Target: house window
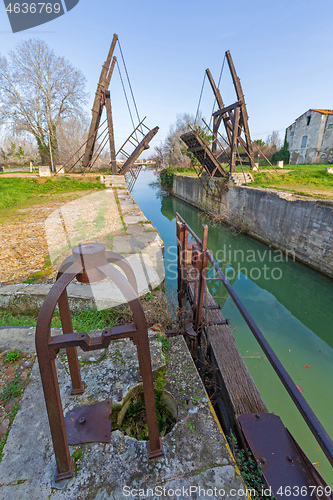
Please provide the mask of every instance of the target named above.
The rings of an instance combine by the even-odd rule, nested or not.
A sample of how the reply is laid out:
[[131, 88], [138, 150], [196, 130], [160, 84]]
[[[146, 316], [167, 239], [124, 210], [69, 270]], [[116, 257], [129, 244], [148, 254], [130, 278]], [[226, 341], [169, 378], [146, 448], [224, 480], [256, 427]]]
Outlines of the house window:
[[294, 136], [294, 132], [292, 132], [291, 131], [290, 136]]
[[327, 129], [333, 129], [333, 124], [329, 124], [327, 127]]
[[308, 116], [307, 118], [307, 122], [306, 125], [309, 126], [310, 125], [311, 117], [312, 116]]
[[301, 148], [305, 148], [307, 144], [307, 142], [308, 136], [303, 136], [302, 139]]

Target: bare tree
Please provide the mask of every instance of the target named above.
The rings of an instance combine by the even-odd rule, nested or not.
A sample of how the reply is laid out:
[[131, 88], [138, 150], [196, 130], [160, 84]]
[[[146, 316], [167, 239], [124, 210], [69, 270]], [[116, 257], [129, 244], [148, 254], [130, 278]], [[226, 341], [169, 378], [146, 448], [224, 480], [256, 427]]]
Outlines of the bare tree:
[[275, 130], [273, 130], [271, 134], [267, 137], [266, 144], [269, 147], [276, 150], [280, 149], [282, 145], [281, 139], [279, 135], [279, 132]]
[[79, 149], [86, 140], [88, 135], [89, 123], [87, 117], [79, 113], [77, 115], [73, 116], [68, 119], [60, 121], [57, 128], [58, 156], [59, 164], [64, 164], [72, 157], [70, 164], [77, 162], [84, 151], [84, 148]]
[[4, 133], [0, 134], [0, 160], [5, 165], [22, 165], [31, 161], [36, 164], [38, 160], [38, 150], [37, 145], [31, 134], [26, 133], [26, 132], [18, 134], [11, 133], [9, 130]]
[[183, 133], [190, 130], [190, 126], [195, 127], [195, 120], [193, 116], [186, 113], [177, 116], [177, 120], [175, 124], [171, 126], [168, 134], [163, 145], [163, 155], [168, 167], [169, 166], [173, 166], [188, 167], [190, 164], [190, 160], [186, 153], [187, 149], [180, 137]]
[[50, 148], [56, 162], [58, 159], [57, 128], [62, 120], [68, 119], [77, 113], [86, 99], [86, 95], [84, 91], [85, 79], [82, 73], [76, 69], [63, 57], [58, 56], [47, 45], [44, 41], [36, 39], [30, 39], [19, 44], [15, 50], [9, 53], [9, 57], [0, 56], [0, 120], [10, 125], [15, 132], [27, 131], [34, 135], [37, 142], [42, 164], [50, 164]]

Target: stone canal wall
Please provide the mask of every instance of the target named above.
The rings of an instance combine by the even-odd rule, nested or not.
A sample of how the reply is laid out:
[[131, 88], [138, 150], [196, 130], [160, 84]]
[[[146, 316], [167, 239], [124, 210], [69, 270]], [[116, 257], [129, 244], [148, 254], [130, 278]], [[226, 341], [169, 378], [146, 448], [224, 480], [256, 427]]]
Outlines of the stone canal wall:
[[295, 256], [299, 260], [333, 278], [333, 201], [308, 199], [294, 196], [289, 193], [241, 186], [230, 187], [222, 196], [218, 195], [215, 185], [211, 181], [212, 194], [208, 195], [202, 184], [198, 178], [175, 175], [173, 183], [173, 195], [205, 211], [218, 216], [229, 225], [234, 226], [261, 241], [273, 247]]

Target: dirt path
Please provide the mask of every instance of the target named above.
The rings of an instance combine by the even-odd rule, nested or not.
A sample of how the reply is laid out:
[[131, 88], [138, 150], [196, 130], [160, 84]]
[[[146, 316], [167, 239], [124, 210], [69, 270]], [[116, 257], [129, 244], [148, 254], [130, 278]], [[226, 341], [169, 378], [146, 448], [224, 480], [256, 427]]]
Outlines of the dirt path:
[[55, 210], [67, 203], [95, 191], [77, 192], [71, 193], [63, 193], [52, 201], [52, 199], [42, 204], [32, 206], [27, 208], [17, 209], [9, 221], [2, 222], [0, 225], [0, 284], [21, 283], [26, 279], [32, 276], [33, 273], [38, 273], [44, 282], [55, 277], [55, 272], [50, 264], [48, 257], [48, 247], [44, 228], [47, 217]]

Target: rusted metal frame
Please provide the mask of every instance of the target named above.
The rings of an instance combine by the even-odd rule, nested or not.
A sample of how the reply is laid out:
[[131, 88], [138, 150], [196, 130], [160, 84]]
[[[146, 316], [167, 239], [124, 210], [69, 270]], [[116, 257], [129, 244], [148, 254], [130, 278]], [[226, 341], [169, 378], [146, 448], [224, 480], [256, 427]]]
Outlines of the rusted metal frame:
[[72, 348], [76, 346], [80, 347], [85, 352], [108, 348], [111, 341], [132, 337], [134, 339], [137, 333], [136, 325], [133, 323], [109, 328], [102, 331], [102, 335], [95, 337], [90, 337], [88, 333], [71, 333], [60, 335], [52, 336], [48, 344], [50, 352], [53, 353], [64, 348]]
[[[76, 347], [67, 347], [66, 351], [70, 374], [72, 383], [71, 392], [72, 395], [77, 394], [82, 394], [84, 391], [84, 384], [81, 379], [78, 357]], [[64, 289], [59, 298], [58, 303], [59, 310], [63, 333], [64, 334], [71, 334], [73, 331], [73, 329], [71, 317], [68, 300], [67, 291], [68, 290]], [[62, 275], [58, 274], [57, 280]]]
[[240, 109], [238, 106], [236, 109], [235, 107], [234, 121], [233, 134], [231, 146], [230, 168], [230, 174], [234, 173], [235, 172], [236, 160], [236, 155], [238, 151], [238, 139], [237, 141], [238, 135], [238, 126], [240, 114]]
[[181, 250], [180, 246], [181, 244], [180, 240], [181, 236], [181, 225], [178, 221], [176, 213], [176, 233], [177, 253], [177, 276], [178, 304], [180, 309], [182, 306], [182, 302], [181, 291], [182, 287], [181, 278], [180, 254]]
[[107, 114], [108, 126], [109, 139], [110, 149], [111, 167], [111, 171], [113, 175], [117, 174], [117, 170], [115, 150], [115, 146], [114, 131], [113, 124], [112, 109], [111, 102], [110, 91], [106, 91], [105, 96], [105, 105]]
[[[128, 185], [128, 189], [130, 193], [131, 192], [141, 171], [142, 169], [142, 165], [140, 165], [135, 169], [131, 167], [129, 170], [130, 174], [131, 172], [132, 177]], [[134, 171], [135, 170], [137, 171]]]
[[176, 218], [179, 219], [180, 222], [186, 226], [186, 230], [191, 234], [194, 239], [200, 246], [202, 245], [202, 241], [200, 239], [196, 234], [186, 222], [177, 211], [176, 213]]
[[188, 242], [188, 231], [185, 225], [182, 229], [181, 227], [180, 236], [180, 258], [181, 280], [181, 300], [184, 296], [185, 288], [185, 282], [187, 258]]
[[106, 258], [107, 262], [116, 265], [125, 273], [126, 277], [136, 294], [138, 295], [138, 290], [137, 281], [134, 273], [132, 268], [129, 264], [126, 258], [121, 255], [111, 251], [106, 251]]
[[117, 154], [118, 156], [119, 152], [125, 156], [125, 157], [129, 158], [130, 155], [124, 150], [120, 150]]
[[136, 345], [138, 355], [140, 374], [142, 379], [147, 422], [149, 434], [149, 440], [147, 444], [149, 458], [153, 458], [159, 456], [164, 455], [163, 444], [159, 436], [156, 411], [152, 373], [150, 352], [147, 323], [143, 309], [139, 299], [135, 291], [121, 273], [116, 268], [106, 263], [97, 267], [103, 274], [111, 279], [121, 291], [128, 303], [132, 311], [137, 330], [137, 334], [133, 340]]
[[68, 285], [83, 268], [78, 264], [74, 264], [68, 268], [66, 273], [62, 274], [53, 286], [42, 306], [37, 322], [35, 340], [39, 366], [47, 411], [57, 466], [57, 480], [64, 479], [72, 476], [74, 467], [74, 459], [70, 457], [64, 417], [62, 409], [61, 400], [54, 358], [50, 356], [48, 344], [51, 337], [51, 321], [54, 309], [63, 291]]
[[300, 392], [260, 330], [239, 298], [237, 294], [231, 286], [219, 267], [209, 250], [205, 253], [221, 279], [221, 280], [243, 317], [271, 364], [284, 386], [293, 401], [331, 464], [333, 465], [333, 442], [307, 402]]
[[232, 78], [235, 88], [238, 100], [244, 102], [241, 106], [241, 112], [243, 119], [244, 130], [248, 152], [249, 152], [251, 164], [252, 170], [254, 166], [254, 160], [252, 144], [248, 123], [248, 118], [243, 91], [241, 85], [240, 80], [236, 73], [232, 58], [229, 50], [225, 52], [228, 64]]
[[141, 126], [145, 126], [150, 132], [150, 129], [143, 123], [146, 118], [147, 117], [144, 117], [139, 124], [133, 131], [126, 140], [120, 148], [116, 154], [117, 157], [120, 152], [123, 152], [123, 149], [126, 144], [131, 137], [138, 131], [142, 133], [144, 136], [143, 132], [141, 132], [139, 128]]
[[202, 316], [203, 301], [206, 284], [207, 258], [205, 253], [207, 249], [208, 227], [205, 223], [202, 227], [203, 227], [203, 234], [201, 248], [201, 254], [198, 268], [199, 274], [198, 279], [199, 277], [198, 288], [198, 296], [196, 306], [196, 312], [194, 320], [194, 324], [197, 330], [201, 328]]
[[[69, 173], [76, 165], [83, 157], [84, 156], [84, 152], [74, 163], [67, 171], [66, 173]], [[58, 175], [57, 171], [55, 174], [56, 175]]]
[[[147, 326], [142, 308], [135, 289], [115, 267], [111, 266], [105, 261], [96, 270], [95, 277], [99, 273], [112, 279], [128, 301], [137, 324], [103, 330], [102, 339], [91, 338], [86, 334], [65, 333], [57, 338], [51, 338], [51, 318], [57, 302], [61, 296], [65, 300], [63, 292], [72, 280], [79, 275], [83, 278], [86, 271], [79, 263], [71, 264], [71, 257], [63, 263], [58, 279], [48, 295], [43, 305], [37, 322], [36, 335], [36, 346], [45, 398], [56, 459], [58, 472], [56, 480], [71, 477], [73, 473], [74, 461], [69, 455], [68, 443], [57, 377], [55, 367], [55, 357], [61, 347], [68, 347], [72, 349], [81, 342], [84, 349], [89, 350], [100, 348], [110, 342], [112, 338], [128, 336], [134, 341], [137, 346], [140, 370], [144, 381], [145, 400], [149, 433], [148, 449], [150, 458], [164, 454], [162, 442], [158, 435], [158, 430], [151, 367]], [[109, 260], [119, 260], [125, 272], [128, 271], [121, 258], [116, 259], [112, 251], [109, 256]], [[67, 322], [66, 329], [70, 328], [68, 318], [64, 317]], [[90, 270], [91, 261], [88, 261], [88, 266]]]

